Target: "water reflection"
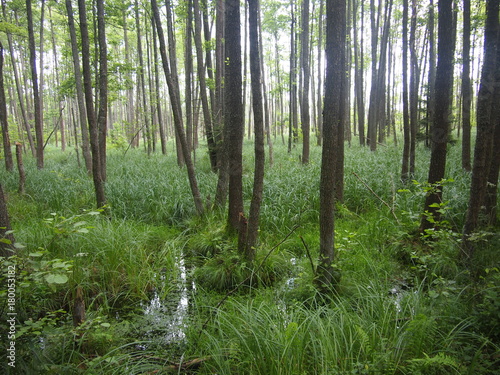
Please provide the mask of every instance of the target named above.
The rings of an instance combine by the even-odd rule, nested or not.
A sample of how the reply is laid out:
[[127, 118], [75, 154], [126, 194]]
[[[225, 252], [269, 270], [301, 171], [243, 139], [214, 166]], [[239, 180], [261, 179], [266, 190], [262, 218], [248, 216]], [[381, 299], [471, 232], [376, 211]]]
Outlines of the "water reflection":
[[[188, 325], [188, 314], [190, 299], [190, 294], [195, 288], [194, 283], [188, 283], [186, 266], [182, 257], [179, 257], [176, 261], [176, 265], [179, 272], [179, 278], [173, 291], [168, 294], [166, 299], [162, 299], [156, 290], [153, 296], [147, 305], [143, 306], [144, 310], [144, 316], [148, 325], [148, 329], [147, 336], [161, 340], [164, 344], [173, 343], [177, 343], [183, 341], [186, 336], [185, 332]], [[161, 279], [165, 281], [165, 276], [162, 275]]]

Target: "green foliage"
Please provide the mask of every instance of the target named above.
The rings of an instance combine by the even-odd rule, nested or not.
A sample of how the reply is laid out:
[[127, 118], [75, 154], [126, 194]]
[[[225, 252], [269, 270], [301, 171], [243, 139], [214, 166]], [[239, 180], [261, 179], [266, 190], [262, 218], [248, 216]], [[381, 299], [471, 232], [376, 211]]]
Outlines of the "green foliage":
[[[356, 146], [346, 149], [345, 172], [345, 201], [336, 207], [335, 239], [336, 265], [343, 273], [334, 297], [320, 298], [313, 283], [319, 248], [318, 199], [320, 148], [312, 148], [310, 165], [300, 166], [297, 148], [290, 153], [277, 141], [274, 166], [266, 172], [257, 255], [251, 268], [236, 251], [236, 239], [227, 235], [225, 209], [214, 210], [196, 218], [184, 170], [177, 167], [174, 154], [145, 156], [143, 150], [131, 149], [124, 155], [122, 139], [115, 138], [109, 148], [106, 190], [112, 219], [95, 212], [92, 181], [83, 168], [78, 170], [74, 151], [60, 152], [49, 145], [46, 150], [46, 169], [38, 171], [32, 157], [24, 160], [28, 176], [26, 196], [17, 196], [17, 175], [0, 172], [8, 197], [8, 207], [17, 240], [26, 246], [13, 257], [2, 260], [2, 269], [17, 265], [19, 356], [23, 359], [24, 373], [79, 373], [98, 374], [184, 372], [175, 365], [200, 358], [199, 374], [333, 374], [492, 373], [498, 366], [498, 278], [497, 236], [494, 230], [475, 234], [481, 249], [474, 260], [480, 279], [472, 281], [459, 261], [461, 230], [471, 176], [460, 169], [458, 146], [450, 146], [448, 181], [444, 187], [440, 221], [435, 231], [416, 235], [427, 187], [423, 184], [402, 184], [399, 180], [400, 150], [391, 145], [377, 154]], [[210, 202], [218, 177], [211, 172], [207, 153], [197, 152], [197, 174], [202, 195]], [[83, 288], [87, 320], [76, 328], [71, 325], [72, 296], [76, 287]], [[253, 143], [244, 143], [244, 197], [247, 204], [252, 194]], [[416, 181], [424, 181], [428, 150], [418, 145]], [[174, 324], [180, 325], [184, 336], [175, 342], [166, 340]], [[217, 309], [213, 309], [227, 292], [250, 276], [246, 282]], [[279, 243], [297, 226], [285, 242]], [[176, 313], [185, 314], [176, 322]]]

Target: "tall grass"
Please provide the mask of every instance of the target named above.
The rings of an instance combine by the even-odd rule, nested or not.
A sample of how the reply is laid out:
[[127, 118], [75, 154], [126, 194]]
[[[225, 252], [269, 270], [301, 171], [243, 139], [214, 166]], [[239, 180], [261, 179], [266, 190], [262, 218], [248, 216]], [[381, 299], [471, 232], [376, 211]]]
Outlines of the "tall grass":
[[[312, 282], [319, 249], [318, 195], [321, 149], [313, 146], [309, 166], [300, 165], [296, 148], [289, 155], [284, 145], [276, 144], [274, 167], [266, 169], [257, 264], [294, 228], [294, 233], [278, 246], [258, 273], [258, 283], [245, 286], [218, 309], [214, 309], [224, 292], [241, 282], [251, 270], [235, 252], [236, 241], [225, 232], [226, 218], [225, 208], [196, 217], [185, 169], [178, 168], [174, 154], [146, 156], [141, 150], [109, 151], [106, 190], [112, 218], [85, 214], [95, 206], [92, 181], [82, 168], [77, 168], [75, 154], [47, 148], [45, 170], [37, 170], [34, 159], [26, 158], [27, 181], [25, 197], [17, 194], [17, 174], [0, 171], [0, 177], [8, 193], [8, 206], [17, 241], [27, 246], [18, 252], [29, 269], [33, 254], [44, 248], [42, 261], [59, 259], [73, 263], [70, 280], [65, 285], [39, 285], [23, 295], [23, 319], [32, 319], [34, 325], [44, 317], [57, 316], [41, 329], [47, 336], [44, 347], [33, 337], [28, 351], [45, 370], [110, 374], [114, 373], [171, 372], [172, 364], [196, 357], [203, 359], [198, 373], [241, 374], [340, 374], [355, 373], [378, 374], [485, 373], [499, 365], [491, 353], [499, 347], [488, 341], [495, 323], [499, 279], [494, 270], [498, 263], [493, 251], [483, 251], [481, 264], [490, 270], [482, 283], [470, 287], [466, 273], [457, 261], [459, 249], [456, 234], [460, 232], [468, 199], [469, 174], [461, 170], [459, 145], [449, 146], [447, 177], [455, 180], [444, 187], [450, 233], [444, 233], [435, 243], [425, 242], [416, 234], [425, 197], [421, 185], [426, 180], [430, 150], [418, 145], [415, 183], [404, 184], [399, 180], [401, 149], [390, 145], [373, 152], [354, 144], [345, 151], [345, 201], [336, 207], [336, 264], [343, 274], [336, 295], [327, 301], [317, 298]], [[195, 259], [191, 277], [198, 282], [189, 309], [190, 326], [182, 343], [165, 345], [161, 337], [147, 336], [148, 343], [136, 343], [145, 339], [142, 315], [147, 300], [155, 295], [164, 303], [179, 285], [178, 258]], [[75, 287], [84, 288], [89, 323], [80, 330], [71, 328], [70, 313], [51, 314], [62, 307], [69, 312]], [[197, 175], [202, 196], [210, 203], [218, 177], [211, 171], [205, 151], [197, 151]], [[248, 141], [244, 149], [244, 199], [247, 207], [252, 193], [253, 152]], [[66, 220], [66, 231], [55, 232], [55, 223]], [[208, 328], [200, 333], [200, 324], [210, 317]], [[498, 241], [492, 236], [491, 247]], [[86, 231], [70, 230], [83, 227]]]

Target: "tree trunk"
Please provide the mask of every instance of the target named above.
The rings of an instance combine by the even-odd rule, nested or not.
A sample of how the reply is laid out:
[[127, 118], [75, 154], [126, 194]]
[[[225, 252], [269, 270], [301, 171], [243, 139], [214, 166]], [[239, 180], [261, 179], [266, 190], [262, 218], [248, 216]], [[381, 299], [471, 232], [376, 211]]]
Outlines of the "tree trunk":
[[14, 247], [13, 245], [15, 241], [14, 237], [11, 231], [11, 227], [7, 207], [6, 200], [2, 185], [0, 183], [0, 239], [5, 239], [9, 241], [9, 243], [4, 242], [0, 241], [0, 257], [9, 257], [14, 254]]
[[4, 150], [5, 166], [7, 171], [12, 172], [13, 170], [13, 160], [10, 139], [8, 126], [7, 111], [7, 107], [5, 94], [4, 81], [4, 74], [3, 70], [4, 58], [4, 49], [2, 44], [0, 41], [0, 123], [2, 131], [3, 145]]
[[255, 257], [258, 236], [259, 220], [264, 178], [265, 158], [264, 135], [264, 121], [261, 76], [261, 59], [259, 43], [259, 35], [258, 20], [259, 4], [258, 0], [248, 0], [249, 8], [249, 26], [250, 48], [250, 68], [251, 78], [252, 98], [254, 121], [255, 143], [255, 164], [253, 192], [249, 215], [247, 230], [245, 254], [248, 261], [252, 262]]
[[[55, 34], [52, 13], [52, 7], [49, 6], [50, 25], [52, 46], [53, 60], [55, 71], [55, 82], [58, 88], [60, 85], [60, 76], [58, 59]], [[61, 140], [61, 150], [64, 152], [66, 149], [66, 132], [65, 119], [61, 115], [59, 130], [60, 128]], [[57, 100], [58, 102], [59, 113], [62, 113], [64, 106], [62, 100]]]
[[[363, 44], [358, 39], [357, 20], [359, 0], [354, 0], [353, 5], [353, 20], [354, 50], [355, 68], [354, 66], [355, 74], [355, 100], [357, 112], [359, 142], [362, 147], [366, 144], [365, 135], [365, 112], [364, 93], [363, 70], [363, 52], [362, 54]], [[364, 1], [360, 0], [361, 12], [361, 17], [363, 17], [363, 7]], [[363, 27], [361, 30], [361, 39], [363, 36]]]
[[[435, 102], [435, 115], [430, 134], [432, 147], [428, 178], [428, 183], [435, 187], [426, 197], [420, 228], [422, 232], [434, 227], [434, 224], [440, 220], [440, 215], [439, 206], [442, 202], [442, 188], [439, 184], [445, 175], [446, 159], [446, 155], [450, 122], [449, 116], [451, 105], [451, 94], [453, 82], [453, 57], [454, 53], [453, 32], [449, 27], [452, 23], [452, 0], [439, 0], [438, 5], [439, 23], [438, 32], [438, 63], [436, 73]], [[433, 223], [427, 219], [430, 215], [433, 219]]]
[[229, 166], [228, 220], [229, 230], [238, 232], [240, 215], [243, 211], [242, 180], [242, 150], [244, 131], [243, 117], [242, 86], [241, 38], [240, 17], [240, 8], [238, 0], [226, 0], [225, 17], [225, 40], [226, 62], [224, 81], [224, 105], [225, 109], [224, 114], [225, 146], [227, 149], [227, 155]]
[[107, 46], [105, 30], [104, 7], [104, 0], [96, 0], [97, 6], [98, 35], [99, 47], [99, 108], [97, 120], [99, 149], [100, 165], [100, 173], [102, 181], [106, 181], [106, 147], [107, 125], [108, 103], [108, 87]]
[[[173, 77], [170, 70], [169, 59], [167, 55], [165, 39], [158, 8], [156, 0], [151, 0], [151, 5], [159, 42], [159, 46], [162, 63], [167, 82], [174, 121], [175, 130], [180, 142], [187, 169], [188, 177], [193, 198], [197, 214], [201, 215], [203, 213], [204, 209], [200, 194], [196, 177], [194, 165], [187, 144], [186, 137], [183, 124], [178, 83]], [[171, 60], [176, 58], [171, 56]]]
[[470, 65], [471, 61], [470, 54], [470, 39], [471, 27], [470, 0], [463, 0], [463, 39], [462, 62], [462, 80], [461, 84], [462, 96], [462, 168], [467, 171], [471, 171], [471, 120], [472, 88], [470, 76]]
[[338, 282], [333, 265], [335, 255], [334, 240], [334, 215], [335, 193], [332, 188], [335, 184], [335, 180], [343, 177], [334, 173], [334, 166], [338, 157], [337, 142], [338, 128], [341, 128], [344, 111], [342, 107], [344, 104], [342, 84], [346, 79], [345, 63], [346, 23], [346, 0], [326, 0], [326, 21], [327, 25], [326, 38], [326, 69], [323, 126], [324, 137], [323, 141], [320, 186], [320, 210], [319, 214], [320, 236], [319, 262], [317, 270], [316, 284], [321, 291], [327, 291]]
[[98, 124], [96, 117], [93, 99], [92, 84], [90, 61], [90, 53], [89, 38], [86, 7], [85, 0], [78, 0], [79, 15], [81, 36], [82, 54], [83, 80], [85, 94], [86, 110], [90, 136], [89, 136], [92, 158], [92, 171], [97, 207], [100, 208], [106, 205], [106, 200], [104, 186], [104, 181], [101, 174], [101, 159], [99, 155], [100, 150], [99, 143], [99, 131]]
[[30, 64], [32, 81], [34, 106], [35, 125], [36, 145], [37, 168], [41, 170], [44, 166], [44, 152], [43, 148], [44, 144], [43, 137], [43, 127], [41, 105], [39, 91], [39, 86], [37, 69], [36, 54], [35, 40], [34, 36], [32, 6], [31, 0], [26, 0], [28, 27], [28, 33], [30, 56]]
[[310, 144], [310, 117], [309, 100], [310, 78], [309, 55], [309, 0], [302, 0], [301, 29], [301, 47], [300, 62], [302, 75], [301, 98], [301, 121], [303, 141], [302, 160], [302, 164], [309, 164]]
[[75, 25], [71, 0], [66, 0], [65, 3], [68, 16], [68, 23], [70, 35], [75, 81], [78, 108], [79, 112], [79, 118], [82, 136], [82, 152], [85, 162], [86, 168], [88, 173], [92, 173], [92, 156], [90, 151], [89, 130], [87, 124], [87, 116], [85, 104], [84, 91], [82, 84], [82, 74], [80, 68], [80, 63], [77, 39]]
[[477, 132], [471, 182], [470, 195], [463, 232], [463, 240], [465, 247], [465, 256], [468, 261], [474, 254], [474, 243], [469, 238], [477, 228], [484, 223], [480, 223], [480, 213], [484, 204], [493, 150], [493, 142], [495, 125], [498, 120], [498, 102], [494, 101], [495, 93], [495, 88], [500, 82], [496, 80], [497, 58], [497, 50], [499, 46], [499, 0], [488, 0], [487, 5], [487, 15], [485, 28], [484, 57], [477, 106]]
[[202, 30], [200, 9], [199, 4], [199, 0], [194, 0], [195, 37], [195, 42], [197, 62], [197, 66], [198, 78], [200, 86], [200, 95], [202, 106], [205, 127], [205, 131], [207, 139], [208, 149], [212, 171], [217, 172], [217, 156], [215, 140], [213, 134], [211, 113], [210, 106], [207, 94], [207, 86], [205, 76], [205, 68], [203, 60], [203, 49], [201, 35]]
[[427, 117], [425, 129], [425, 145], [429, 148], [431, 144], [430, 131], [433, 127], [433, 123], [435, 116], [435, 95], [436, 73], [436, 55], [434, 29], [435, 29], [434, 14], [435, 12], [433, 0], [430, 0], [429, 7], [429, 17], [428, 21], [429, 29], [429, 68], [428, 77], [427, 112]]
[[296, 71], [296, 52], [295, 29], [294, 1], [290, 0], [291, 14], [291, 20], [290, 43], [290, 70], [289, 77], [290, 75], [289, 83], [290, 87], [289, 118], [289, 129], [288, 152], [290, 153], [292, 148], [292, 144], [295, 144], [298, 138], [297, 92]]
[[419, 77], [418, 60], [416, 52], [416, 34], [417, 12], [417, 5], [416, 0], [412, 0], [412, 11], [410, 31], [410, 91], [409, 95], [410, 103], [410, 135], [409, 170], [410, 177], [414, 177], [415, 171], [416, 143], [416, 139], [418, 124], [418, 99]]
[[410, 142], [411, 138], [410, 129], [410, 124], [408, 90], [408, 30], [407, 26], [408, 22], [408, 0], [403, 0], [403, 7], [402, 26], [403, 30], [402, 35], [403, 50], [402, 55], [402, 67], [403, 65], [402, 78], [403, 86], [402, 90], [403, 112], [403, 151], [402, 160], [401, 179], [405, 184], [410, 178], [409, 168], [410, 154]]
[[161, 104], [160, 97], [160, 78], [158, 64], [159, 66], [158, 58], [158, 54], [156, 29], [154, 23], [154, 19], [152, 19], [153, 39], [153, 55], [154, 61], [155, 91], [156, 112], [157, 114], [162, 154], [165, 155], [167, 154], [166, 143], [166, 130], [163, 124]]
[[192, 46], [193, 30], [193, 0], [187, 0], [186, 3], [187, 8], [186, 11], [185, 44], [185, 57], [184, 61], [185, 69], [185, 98], [186, 120], [186, 135], [190, 153], [194, 149], [193, 144], [193, 105], [194, 101], [192, 93], [193, 93], [193, 50]]
[[[28, 140], [33, 157], [37, 156], [36, 155], [36, 148], [31, 131], [31, 128], [29, 122], [28, 117], [24, 103], [24, 99], [22, 89], [20, 82], [19, 74], [16, 60], [15, 56], [16, 54], [14, 51], [12, 37], [11, 33], [6, 31], [9, 49], [9, 53], [11, 58], [11, 63], [14, 75], [17, 94], [24, 128], [26, 131]], [[2, 0], [2, 13], [5, 21], [7, 21], [6, 8], [5, 0]]]

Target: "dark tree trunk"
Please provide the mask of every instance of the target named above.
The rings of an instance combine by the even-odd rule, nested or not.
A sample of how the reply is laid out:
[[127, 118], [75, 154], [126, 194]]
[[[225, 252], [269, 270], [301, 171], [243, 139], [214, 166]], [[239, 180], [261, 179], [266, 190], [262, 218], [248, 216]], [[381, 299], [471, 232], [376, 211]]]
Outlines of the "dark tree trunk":
[[228, 192], [228, 182], [229, 178], [228, 171], [228, 162], [226, 142], [224, 131], [224, 88], [223, 84], [225, 71], [225, 47], [224, 43], [225, 27], [225, 0], [216, 0], [216, 50], [215, 57], [216, 63], [215, 86], [215, 110], [213, 114], [214, 124], [214, 136], [217, 147], [217, 159], [218, 181], [216, 190], [215, 203], [220, 208], [224, 207], [226, 203]]
[[335, 255], [334, 238], [334, 215], [335, 193], [332, 188], [335, 184], [335, 180], [343, 177], [334, 173], [334, 167], [338, 157], [337, 140], [338, 130], [342, 125], [344, 111], [342, 107], [344, 104], [342, 84], [346, 79], [345, 63], [346, 23], [346, 0], [326, 0], [326, 21], [327, 25], [326, 38], [326, 69], [324, 101], [323, 131], [324, 137], [323, 141], [320, 186], [320, 211], [319, 215], [320, 235], [319, 264], [318, 263], [316, 284], [321, 291], [328, 291], [338, 281], [335, 275], [333, 264]]
[[10, 139], [8, 127], [7, 112], [7, 106], [5, 94], [3, 65], [4, 63], [4, 50], [3, 46], [0, 41], [0, 123], [2, 131], [4, 154], [6, 170], [12, 173], [13, 169], [13, 160]]
[[92, 158], [92, 171], [97, 207], [100, 208], [106, 205], [106, 200], [105, 196], [104, 183], [101, 173], [101, 159], [99, 155], [100, 150], [99, 145], [99, 130], [95, 112], [92, 88], [92, 82], [90, 62], [90, 51], [87, 15], [85, 0], [78, 0], [79, 15], [81, 36], [82, 52], [83, 82], [85, 94], [86, 111], [89, 128], [89, 136]]
[[104, 0], [96, 0], [97, 7], [99, 52], [99, 107], [97, 119], [99, 154], [100, 162], [99, 162], [101, 178], [103, 182], [106, 181], [106, 146], [107, 126], [108, 104], [108, 89], [107, 46], [105, 30], [104, 7]]
[[243, 211], [242, 180], [242, 148], [244, 132], [242, 94], [242, 76], [241, 43], [240, 10], [239, 0], [226, 0], [225, 7], [225, 40], [226, 62], [224, 81], [224, 103], [225, 110], [224, 112], [225, 146], [227, 150], [229, 180], [228, 207], [228, 224], [230, 230], [238, 231], [239, 225], [240, 215]]
[[22, 144], [18, 142], [16, 142], [16, 157], [17, 167], [19, 175], [19, 181], [18, 192], [21, 196], [25, 194], [25, 186], [26, 176], [23, 162], [22, 151]]
[[425, 125], [425, 144], [428, 148], [431, 145], [430, 132], [433, 127], [433, 123], [435, 116], [435, 99], [436, 64], [435, 32], [434, 31], [435, 27], [434, 16], [435, 12], [433, 0], [430, 0], [429, 7], [429, 17], [428, 21], [429, 35], [428, 39], [429, 43], [429, 67], [428, 78], [427, 109], [427, 117]]
[[193, 50], [192, 46], [193, 28], [193, 0], [187, 0], [186, 5], [187, 7], [185, 35], [185, 57], [184, 61], [185, 69], [185, 98], [186, 120], [186, 133], [187, 141], [190, 152], [194, 150], [193, 143], [193, 104], [194, 102], [192, 92], [193, 94]]
[[15, 241], [14, 237], [11, 231], [11, 227], [7, 207], [6, 200], [2, 185], [0, 183], [0, 239], [6, 239], [9, 243], [4, 242], [0, 241], [0, 257], [8, 257], [14, 254], [14, 247], [13, 245]]
[[470, 52], [471, 24], [470, 15], [470, 0], [463, 0], [463, 39], [462, 62], [462, 80], [461, 84], [462, 96], [462, 168], [467, 171], [471, 171], [471, 120], [472, 88], [470, 76], [470, 61], [471, 63]]
[[194, 165], [188, 147], [182, 119], [178, 82], [173, 77], [170, 69], [169, 60], [167, 55], [165, 39], [158, 8], [156, 0], [151, 0], [151, 5], [159, 42], [159, 46], [162, 63], [167, 83], [174, 120], [174, 124], [177, 136], [181, 145], [182, 150], [187, 169], [188, 177], [197, 213], [201, 215], [204, 211], [203, 203], [201, 198], [195, 173]]
[[136, 31], [137, 35], [137, 52], [139, 60], [138, 72], [140, 93], [141, 93], [142, 105], [142, 111], [145, 131], [146, 141], [146, 149], [148, 157], [151, 154], [152, 150], [151, 129], [150, 124], [150, 115], [147, 109], [147, 98], [146, 91], [145, 76], [144, 72], [145, 68], [143, 55], [142, 38], [140, 20], [139, 5], [137, 0], [135, 0], [134, 10], [135, 10]]
[[310, 78], [309, 55], [309, 0], [302, 0], [301, 48], [300, 61], [302, 76], [301, 97], [301, 121], [303, 142], [302, 159], [303, 164], [309, 164], [310, 144], [310, 117], [309, 98]]
[[37, 168], [41, 170], [44, 166], [44, 152], [43, 148], [44, 144], [43, 137], [43, 131], [42, 114], [39, 90], [39, 86], [37, 69], [35, 39], [34, 36], [33, 24], [32, 5], [31, 0], [26, 0], [28, 27], [28, 33], [30, 56], [30, 62], [33, 92], [35, 125], [36, 145]]
[[82, 152], [85, 162], [87, 172], [92, 173], [92, 158], [90, 150], [89, 131], [87, 124], [87, 117], [85, 105], [84, 90], [82, 86], [82, 76], [80, 68], [80, 63], [76, 33], [75, 25], [71, 0], [67, 0], [65, 1], [68, 17], [68, 23], [70, 35], [75, 81], [80, 124], [82, 136]]
[[152, 19], [153, 39], [153, 47], [154, 69], [155, 83], [156, 111], [157, 115], [160, 138], [161, 147], [163, 156], [167, 154], [166, 143], [166, 130], [163, 122], [161, 105], [160, 94], [160, 78], [158, 64], [159, 66], [158, 58], [158, 54], [156, 29], [154, 23], [154, 19]]
[[258, 20], [259, 4], [258, 0], [248, 0], [249, 8], [249, 26], [250, 48], [250, 68], [251, 78], [252, 98], [254, 121], [255, 143], [255, 164], [253, 192], [248, 221], [245, 254], [248, 261], [252, 262], [255, 257], [259, 225], [260, 208], [262, 200], [262, 195], [264, 178], [265, 158], [264, 135], [264, 120], [262, 90], [261, 79], [261, 70]]
[[[362, 43], [358, 39], [357, 21], [358, 9], [358, 3], [363, 9], [363, 0], [354, 0], [353, 5], [353, 29], [354, 41], [355, 78], [355, 100], [357, 112], [358, 127], [359, 141], [361, 146], [365, 146], [365, 112], [364, 93], [363, 70], [362, 62], [363, 63]], [[363, 30], [361, 30], [361, 39], [363, 35]], [[361, 17], [363, 17], [363, 13], [361, 10]]]
[[500, 81], [496, 81], [497, 50], [499, 46], [499, 0], [488, 0], [487, 5], [487, 12], [485, 29], [484, 56], [477, 106], [477, 132], [474, 156], [469, 202], [465, 220], [463, 238], [465, 257], [468, 261], [474, 252], [474, 243], [468, 239], [478, 227], [485, 223], [480, 222], [480, 215], [485, 199], [493, 149], [494, 132], [498, 113], [497, 108], [499, 103], [495, 101], [495, 86], [500, 84]]
[[[454, 55], [453, 30], [448, 26], [452, 24], [452, 4], [453, 0], [439, 0], [438, 5], [439, 20], [438, 35], [438, 63], [436, 73], [435, 100], [435, 115], [430, 133], [432, 147], [428, 178], [428, 183], [436, 186], [426, 197], [424, 208], [424, 215], [422, 216], [420, 228], [423, 233], [426, 230], [434, 227], [434, 223], [440, 220], [439, 204], [442, 203], [442, 187], [438, 184], [445, 177], [446, 155], [450, 122], [451, 94], [453, 82], [453, 57]], [[428, 216], [432, 216], [434, 222], [427, 220]]]
[[416, 145], [416, 140], [418, 124], [418, 102], [419, 80], [418, 58], [416, 52], [416, 44], [417, 4], [416, 0], [412, 0], [411, 4], [412, 10], [410, 32], [410, 91], [409, 95], [410, 103], [410, 135], [409, 170], [410, 177], [414, 177], [415, 171]]
[[294, 3], [292, 0], [290, 3], [291, 10], [290, 53], [290, 70], [289, 77], [290, 75], [289, 84], [290, 95], [289, 108], [289, 128], [288, 151], [290, 153], [292, 148], [292, 144], [295, 144], [298, 138], [298, 126], [297, 103], [297, 88], [296, 75], [297, 77], [296, 68], [296, 52], [295, 29], [295, 20]]
[[[11, 33], [6, 31], [10, 55], [11, 59], [11, 63], [14, 75], [17, 94], [24, 128], [25, 128], [32, 155], [35, 157], [36, 155], [36, 148], [31, 131], [31, 128], [29, 123], [28, 116], [26, 111], [22, 87], [21, 87], [18, 69], [15, 56], [16, 55], [14, 51], [12, 37]], [[6, 9], [6, 5], [5, 0], [2, 0], [2, 13], [5, 21], [7, 21]]]
[[317, 145], [322, 146], [323, 133], [322, 128], [323, 124], [322, 113], [323, 104], [322, 106], [323, 98], [323, 81], [324, 71], [322, 68], [322, 54], [324, 46], [323, 47], [324, 9], [324, 0], [319, 0], [320, 4], [318, 20], [318, 36], [317, 53], [318, 57], [317, 68], [317, 83], [318, 87], [317, 91], [316, 100], [317, 113], [316, 117], [317, 127]]
[[403, 68], [402, 75], [403, 88], [402, 90], [403, 112], [403, 152], [402, 159], [401, 180], [404, 182], [408, 182], [410, 175], [409, 171], [410, 151], [410, 141], [411, 137], [410, 130], [410, 126], [408, 84], [408, 27], [407, 29], [408, 21], [408, 0], [403, 0], [403, 7], [402, 26], [403, 30], [402, 35], [403, 50], [402, 63]]
[[205, 65], [203, 59], [203, 50], [201, 34], [202, 28], [199, 0], [194, 0], [195, 39], [198, 78], [200, 86], [200, 95], [204, 120], [206, 137], [207, 137], [208, 150], [212, 171], [217, 172], [217, 156], [215, 140], [213, 135], [211, 111], [207, 93], [207, 86], [205, 76]]

